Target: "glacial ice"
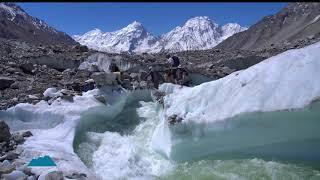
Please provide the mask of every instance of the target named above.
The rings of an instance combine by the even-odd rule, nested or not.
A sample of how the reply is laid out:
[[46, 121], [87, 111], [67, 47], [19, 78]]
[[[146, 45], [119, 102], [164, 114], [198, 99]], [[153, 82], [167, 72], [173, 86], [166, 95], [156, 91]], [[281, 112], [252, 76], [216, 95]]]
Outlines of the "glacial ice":
[[302, 108], [316, 100], [320, 97], [320, 82], [315, 78], [320, 77], [320, 43], [317, 43], [300, 49], [290, 50], [265, 60], [245, 70], [235, 72], [221, 79], [201, 84], [192, 88], [185, 87], [180, 89], [179, 86], [168, 84], [162, 84], [159, 89], [168, 93], [164, 101], [166, 109], [165, 114], [166, 117], [175, 114], [183, 118], [185, 123], [192, 121], [195, 123], [201, 123], [212, 122], [227, 119], [243, 113], [256, 112], [266, 112]]

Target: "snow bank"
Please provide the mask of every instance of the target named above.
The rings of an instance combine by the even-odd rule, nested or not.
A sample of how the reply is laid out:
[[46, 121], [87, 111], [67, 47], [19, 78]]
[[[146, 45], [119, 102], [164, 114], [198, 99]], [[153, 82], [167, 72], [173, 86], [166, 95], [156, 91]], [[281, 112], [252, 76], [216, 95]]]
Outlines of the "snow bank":
[[[49, 155], [57, 165], [59, 170], [66, 172], [75, 171], [86, 173], [91, 177], [91, 175], [89, 171], [74, 152], [73, 147], [74, 131], [82, 113], [92, 107], [101, 106], [101, 104], [93, 96], [98, 93], [97, 89], [86, 92], [81, 96], [75, 96], [73, 103], [63, 100], [59, 98], [50, 105], [46, 102], [42, 101], [35, 105], [23, 103], [19, 104], [14, 107], [8, 109], [5, 113], [16, 118], [24, 117], [24, 114], [28, 114], [27, 120], [21, 120], [22, 122], [31, 124], [33, 136], [27, 139], [27, 140], [22, 146], [24, 150], [22, 153], [21, 158], [25, 160], [28, 163], [32, 158], [45, 155]], [[42, 168], [32, 168], [33, 171], [38, 174], [45, 173], [51, 169], [47, 170]], [[56, 93], [53, 88], [46, 90], [45, 94], [50, 96]], [[57, 120], [55, 119], [60, 118], [59, 124], [54, 126], [50, 125], [50, 120]], [[37, 124], [32, 126], [34, 122], [45, 124], [42, 129], [38, 129]], [[14, 129], [20, 129], [15, 127], [16, 126], [20, 127], [19, 123], [13, 123], [11, 127]]]
[[320, 77], [320, 42], [300, 49], [290, 50], [270, 58], [245, 70], [232, 73], [228, 76], [215, 81], [208, 82], [192, 88], [185, 88], [179, 89], [177, 85], [167, 84], [161, 85], [159, 89], [169, 93], [164, 100], [166, 109], [165, 116], [169, 116], [175, 114], [185, 119], [185, 122], [191, 121], [200, 123], [217, 121], [232, 117], [239, 114], [248, 112], [271, 111], [300, 108], [304, 107], [320, 97], [320, 81], [314, 78]]

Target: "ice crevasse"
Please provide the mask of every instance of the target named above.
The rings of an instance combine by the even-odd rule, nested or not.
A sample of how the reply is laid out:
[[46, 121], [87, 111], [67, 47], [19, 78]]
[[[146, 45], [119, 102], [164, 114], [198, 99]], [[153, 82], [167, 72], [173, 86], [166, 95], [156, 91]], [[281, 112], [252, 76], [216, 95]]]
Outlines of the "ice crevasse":
[[160, 91], [165, 91], [167, 94], [164, 99], [165, 107], [165, 117], [175, 114], [184, 119], [184, 123], [192, 122], [197, 123], [206, 123], [220, 121], [243, 113], [256, 112], [264, 112], [303, 108], [320, 97], [320, 82], [317, 77], [320, 77], [320, 42], [314, 44], [300, 49], [290, 50], [267, 59], [245, 70], [235, 72], [225, 77], [218, 80], [205, 83], [192, 88], [186, 87], [180, 88], [179, 86], [171, 84], [164, 84], [159, 87]]

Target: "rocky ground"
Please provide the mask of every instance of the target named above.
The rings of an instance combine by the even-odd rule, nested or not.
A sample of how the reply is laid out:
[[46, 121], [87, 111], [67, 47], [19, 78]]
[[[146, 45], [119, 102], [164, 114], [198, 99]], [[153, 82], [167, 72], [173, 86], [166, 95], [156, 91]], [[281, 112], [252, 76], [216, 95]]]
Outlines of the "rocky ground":
[[[320, 39], [320, 34], [304, 39], [299, 39], [290, 43], [286, 42], [277, 44], [272, 44], [266, 48], [261, 49], [257, 49], [253, 51], [243, 50], [230, 50], [214, 48], [207, 50], [183, 51], [185, 52], [171, 53], [181, 58], [181, 63], [186, 67], [192, 72], [200, 73], [204, 75], [208, 76], [214, 79], [218, 79], [227, 75], [235, 71], [245, 69], [266, 59], [270, 57], [291, 49], [301, 48], [319, 41]], [[135, 61], [141, 62], [145, 64], [162, 64], [166, 62], [166, 53], [162, 53], [158, 54], [153, 54], [131, 55], [123, 55], [124, 59], [131, 59]]]
[[[54, 45], [50, 46], [46, 45], [34, 45], [19, 41], [14, 40], [0, 39], [0, 109], [6, 109], [19, 103], [27, 102], [30, 103], [36, 103], [44, 99], [43, 92], [50, 87], [63, 88], [75, 91], [77, 93], [81, 93], [81, 88], [86, 80], [90, 79], [94, 73], [84, 70], [78, 70], [78, 66], [89, 56], [97, 52], [96, 51], [88, 50], [86, 46], [81, 46], [77, 45], [71, 46]], [[263, 60], [287, 50], [300, 48], [318, 41], [320, 37], [316, 36], [302, 40], [298, 40], [294, 43], [276, 44], [264, 49], [259, 49], [254, 51], [238, 50], [229, 51], [220, 49], [214, 49], [198, 51], [190, 51], [175, 53], [181, 60], [181, 64], [191, 72], [200, 73], [214, 79], [218, 79], [228, 75], [235, 71], [244, 69]], [[158, 54], [143, 54], [139, 55], [121, 54], [120, 56], [123, 61], [138, 63], [140, 68], [152, 65], [162, 65], [166, 66], [166, 53]], [[126, 88], [131, 89], [135, 87], [140, 87], [145, 88], [148, 84], [146, 80], [142, 78], [144, 74], [138, 73], [137, 70], [133, 72], [125, 74], [123, 80]], [[102, 77], [109, 76], [105, 73], [99, 72]], [[119, 56], [119, 54], [108, 54], [108, 56]], [[145, 74], [147, 68], [143, 68]]]
[[[22, 102], [35, 103], [39, 102], [43, 97], [42, 93], [49, 87], [57, 87], [62, 88], [68, 86], [79, 86], [78, 82], [87, 80], [90, 72], [78, 71], [76, 65], [81, 63], [85, 58], [93, 52], [89, 51], [86, 47], [80, 46], [36, 46], [23, 42], [12, 40], [0, 39], [0, 109], [5, 109]], [[55, 63], [51, 62], [55, 59], [61, 59], [62, 56], [67, 61], [77, 62], [73, 68], [70, 64], [70, 67], [66, 66], [61, 68], [56, 68], [59, 66], [59, 62]], [[37, 64], [33, 61], [39, 61]]]

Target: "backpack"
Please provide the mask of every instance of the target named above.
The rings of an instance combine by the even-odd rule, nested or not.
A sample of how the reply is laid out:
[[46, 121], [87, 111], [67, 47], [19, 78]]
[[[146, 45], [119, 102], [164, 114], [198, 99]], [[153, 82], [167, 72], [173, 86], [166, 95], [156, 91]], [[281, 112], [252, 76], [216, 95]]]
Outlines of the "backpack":
[[176, 56], [174, 56], [172, 57], [173, 61], [173, 67], [178, 67], [180, 65], [180, 61], [178, 57]]

